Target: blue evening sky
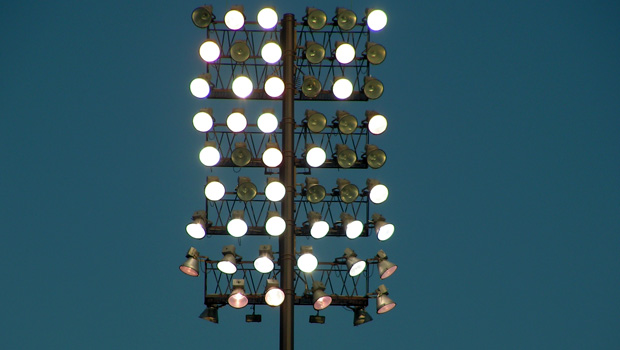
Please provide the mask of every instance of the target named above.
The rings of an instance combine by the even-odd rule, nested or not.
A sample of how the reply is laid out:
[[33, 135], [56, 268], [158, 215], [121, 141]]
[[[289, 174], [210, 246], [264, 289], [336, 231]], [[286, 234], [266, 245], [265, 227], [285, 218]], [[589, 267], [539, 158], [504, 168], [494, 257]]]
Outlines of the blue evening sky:
[[[378, 100], [364, 103], [318, 103], [325, 112], [351, 108], [360, 116], [366, 108], [381, 111], [390, 119], [387, 133], [372, 140], [388, 153], [387, 166], [359, 177], [377, 177], [391, 188], [389, 200], [376, 209], [396, 225], [396, 234], [386, 243], [370, 238], [350, 242], [335, 237], [318, 243], [301, 237], [297, 245], [314, 245], [321, 261], [336, 257], [319, 253], [351, 246], [363, 256], [372, 256], [382, 248], [400, 268], [386, 283], [398, 307], [382, 316], [368, 308], [375, 321], [353, 328], [352, 313], [339, 307], [327, 308], [325, 325], [308, 324], [309, 307], [295, 308], [296, 349], [558, 349], [619, 349], [620, 343], [620, 7], [616, 1], [278, 1], [240, 1], [251, 19], [263, 5], [274, 5], [281, 15], [290, 11], [300, 20], [307, 4], [332, 14], [336, 6], [348, 7], [361, 15], [366, 7], [384, 8], [390, 18], [386, 29], [372, 37], [389, 51], [386, 62], [371, 71], [385, 83], [385, 94]], [[205, 137], [191, 127], [192, 114], [211, 103], [191, 96], [187, 84], [205, 68], [197, 52], [205, 34], [191, 23], [190, 12], [203, 2], [191, 1], [13, 1], [0, 4], [0, 189], [1, 309], [0, 347], [6, 349], [160, 349], [247, 347], [274, 349], [278, 346], [278, 310], [262, 307], [263, 323], [248, 324], [243, 321], [249, 310], [221, 309], [219, 325], [197, 318], [202, 309], [202, 280], [189, 278], [177, 270], [190, 244], [203, 253], [217, 258], [222, 245], [239, 242], [223, 236], [195, 242], [183, 232], [192, 212], [204, 204], [203, 186], [207, 172], [197, 158]], [[277, 240], [249, 238], [238, 247], [244, 257], [254, 256], [258, 243], [277, 245]], [[220, 19], [232, 1], [212, 3]], [[234, 107], [231, 102], [213, 104], [222, 110]], [[299, 120], [306, 106], [295, 109]]]

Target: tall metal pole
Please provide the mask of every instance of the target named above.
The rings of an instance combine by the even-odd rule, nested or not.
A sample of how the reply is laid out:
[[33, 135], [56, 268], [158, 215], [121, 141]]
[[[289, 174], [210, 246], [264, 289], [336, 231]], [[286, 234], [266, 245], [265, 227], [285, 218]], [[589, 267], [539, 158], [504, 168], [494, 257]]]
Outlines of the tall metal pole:
[[294, 199], [295, 193], [295, 180], [296, 174], [294, 148], [294, 131], [295, 127], [294, 108], [295, 83], [294, 79], [295, 39], [295, 19], [293, 14], [285, 14], [282, 21], [281, 44], [283, 48], [283, 75], [285, 87], [283, 98], [282, 129], [282, 145], [283, 161], [280, 171], [280, 179], [284, 185], [286, 190], [281, 206], [282, 216], [286, 223], [285, 231], [279, 240], [279, 259], [281, 278], [281, 287], [285, 294], [284, 302], [280, 307], [280, 350], [294, 350], [294, 313], [295, 293], [294, 289], [295, 241]]

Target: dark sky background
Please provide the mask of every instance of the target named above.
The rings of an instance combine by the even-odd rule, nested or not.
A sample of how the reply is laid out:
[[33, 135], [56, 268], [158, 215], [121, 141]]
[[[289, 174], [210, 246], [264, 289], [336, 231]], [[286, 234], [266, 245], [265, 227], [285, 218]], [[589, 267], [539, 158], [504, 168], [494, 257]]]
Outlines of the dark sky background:
[[[350, 243], [360, 255], [371, 256], [383, 248], [400, 269], [385, 282], [398, 307], [382, 316], [368, 308], [375, 321], [353, 328], [352, 313], [339, 307], [327, 308], [325, 325], [308, 324], [311, 308], [296, 307], [296, 348], [424, 349], [620, 349], [620, 112], [620, 8], [615, 1], [525, 1], [514, 2], [482, 1], [383, 1], [245, 2], [247, 16], [252, 19], [263, 5], [275, 5], [279, 14], [294, 13], [299, 20], [308, 4], [332, 14], [336, 6], [349, 7], [360, 15], [366, 7], [384, 8], [390, 18], [386, 29], [372, 37], [387, 48], [388, 58], [372, 72], [386, 84], [384, 96], [365, 105], [347, 103], [319, 104], [324, 111], [352, 108], [359, 116], [366, 109], [380, 110], [391, 122], [387, 132], [374, 141], [389, 153], [387, 165], [371, 174], [391, 187], [390, 198], [378, 210], [397, 226], [395, 235], [385, 243], [372, 238], [350, 241], [334, 238], [316, 243], [302, 238], [298, 245], [314, 244], [319, 259], [330, 261], [329, 248], [339, 253]], [[191, 244], [207, 255], [218, 256], [221, 246], [237, 240], [218, 238], [193, 241], [183, 230], [193, 211], [203, 206], [206, 170], [197, 157], [205, 137], [193, 129], [190, 119], [197, 110], [210, 104], [189, 94], [188, 83], [205, 68], [196, 51], [205, 35], [191, 23], [190, 14], [200, 1], [13, 1], [0, 4], [0, 125], [1, 313], [0, 341], [3, 349], [144, 349], [252, 347], [271, 350], [278, 347], [278, 309], [258, 308], [264, 322], [246, 325], [243, 318], [250, 310], [221, 309], [219, 325], [196, 318], [203, 309], [201, 279], [190, 279], [177, 270]], [[258, 244], [277, 244], [276, 240], [247, 239], [237, 248], [251, 258]], [[221, 1], [213, 6], [220, 19], [230, 3]], [[296, 109], [299, 120], [304, 106]]]

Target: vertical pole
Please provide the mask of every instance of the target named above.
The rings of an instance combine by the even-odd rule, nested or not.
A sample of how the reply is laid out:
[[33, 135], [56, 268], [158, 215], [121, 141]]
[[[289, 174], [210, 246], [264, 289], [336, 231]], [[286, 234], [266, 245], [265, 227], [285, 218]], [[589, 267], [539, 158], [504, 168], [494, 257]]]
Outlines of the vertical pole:
[[284, 185], [286, 190], [281, 206], [282, 216], [286, 223], [285, 231], [279, 240], [279, 260], [281, 276], [281, 287], [285, 294], [285, 298], [280, 307], [280, 350], [294, 350], [294, 309], [295, 297], [294, 284], [295, 274], [294, 270], [295, 260], [295, 225], [294, 216], [295, 176], [296, 176], [294, 146], [294, 132], [295, 126], [294, 109], [295, 83], [294, 79], [295, 39], [295, 19], [293, 14], [285, 14], [282, 21], [281, 44], [283, 51], [283, 78], [285, 86], [283, 97], [283, 116], [281, 125], [282, 133], [282, 145], [283, 161], [280, 171], [280, 179]]

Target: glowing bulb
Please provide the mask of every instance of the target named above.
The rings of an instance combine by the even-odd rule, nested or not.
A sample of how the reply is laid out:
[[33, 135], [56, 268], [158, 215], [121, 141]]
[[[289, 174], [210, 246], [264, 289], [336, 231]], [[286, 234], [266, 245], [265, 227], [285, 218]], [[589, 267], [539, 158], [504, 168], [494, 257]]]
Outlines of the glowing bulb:
[[268, 305], [273, 306], [278, 306], [282, 304], [284, 300], [285, 296], [284, 292], [279, 288], [273, 287], [266, 292], [265, 297], [265, 301]]
[[218, 201], [224, 197], [225, 193], [225, 188], [223, 184], [221, 182], [217, 181], [211, 181], [206, 185], [205, 190], [205, 195], [209, 200], [214, 201]]
[[318, 265], [318, 261], [316, 257], [312, 254], [312, 250], [310, 247], [310, 251], [304, 252], [304, 247], [302, 247], [302, 252], [301, 256], [299, 257], [297, 261], [297, 265], [301, 271], [308, 273], [310, 273], [315, 270]]
[[276, 98], [282, 95], [284, 91], [285, 86], [283, 80], [280, 78], [276, 76], [271, 76], [273, 77], [268, 78], [265, 83], [265, 91], [270, 97], [275, 98]]
[[380, 241], [384, 241], [390, 238], [393, 234], [395, 230], [394, 225], [392, 224], [387, 223], [387, 224], [380, 226], [382, 227], [376, 228], [376, 231], [377, 237]]
[[236, 218], [229, 221], [227, 225], [227, 230], [231, 236], [236, 237], [241, 237], [245, 235], [247, 233], [248, 227], [244, 220]]
[[254, 262], [254, 266], [257, 271], [261, 273], [267, 273], [271, 272], [274, 268], [274, 262], [270, 258], [266, 256], [264, 256], [257, 258]]
[[285, 231], [286, 225], [285, 221], [279, 216], [273, 216], [267, 220], [266, 223], [265, 228], [268, 234], [272, 236], [279, 236]]
[[389, 193], [388, 189], [385, 185], [381, 184], [378, 184], [371, 188], [369, 195], [370, 199], [373, 203], [378, 204], [383, 203], [388, 197]]
[[277, 202], [283, 199], [284, 196], [286, 191], [284, 186], [281, 182], [277, 181], [272, 181], [266, 186], [265, 191], [265, 195], [267, 199], [273, 202]]
[[213, 40], [207, 40], [200, 46], [199, 53], [202, 59], [206, 62], [211, 63], [217, 60], [220, 56], [221, 51], [219, 45]]
[[210, 86], [208, 82], [202, 77], [198, 77], [193, 80], [190, 84], [190, 90], [193, 95], [198, 98], [204, 98], [208, 96], [210, 92]]
[[247, 121], [246, 117], [241, 113], [243, 112], [235, 111], [229, 115], [226, 122], [229, 129], [233, 132], [239, 132], [243, 131], [246, 127], [247, 125]]
[[317, 146], [314, 146], [307, 151], [306, 156], [306, 160], [308, 164], [312, 167], [319, 167], [325, 163], [326, 159], [326, 152], [321, 148]]
[[334, 95], [339, 99], [346, 99], [350, 97], [353, 91], [353, 84], [347, 79], [343, 77], [337, 79], [336, 80], [333, 85], [332, 90]]
[[232, 89], [235, 95], [241, 98], [246, 98], [252, 93], [253, 89], [253, 84], [251, 80], [246, 76], [241, 75], [235, 78], [232, 84]]
[[371, 133], [375, 135], [378, 135], [384, 133], [387, 128], [387, 119], [382, 115], [377, 114], [373, 116], [369, 120], [368, 124], [368, 128]]
[[310, 230], [311, 236], [316, 239], [319, 239], [325, 237], [328, 233], [330, 228], [328, 223], [324, 221], [318, 221], [313, 223], [312, 226]]
[[261, 55], [263, 59], [268, 63], [273, 64], [279, 62], [282, 55], [282, 50], [278, 43], [274, 42], [275, 41], [270, 41], [265, 44], [261, 50]]
[[206, 111], [201, 111], [197, 113], [196, 113], [194, 117], [193, 118], [193, 124], [196, 130], [202, 132], [206, 132], [210, 130], [213, 126], [213, 117]]
[[186, 231], [190, 237], [197, 239], [202, 239], [206, 234], [204, 227], [201, 224], [193, 222], [186, 226]]
[[278, 16], [275, 10], [272, 8], [267, 7], [260, 10], [257, 16], [257, 20], [259, 24], [262, 28], [267, 30], [272, 29], [277, 25], [278, 21]]
[[226, 13], [226, 14], [224, 18], [225, 23], [228, 28], [232, 30], [238, 30], [243, 27], [245, 18], [243, 14], [238, 10], [231, 10]]
[[276, 116], [272, 113], [270, 112], [264, 112], [264, 113], [260, 115], [258, 119], [257, 124], [260, 130], [264, 133], [271, 133], [275, 131], [277, 129], [278, 125], [278, 120]]
[[283, 159], [283, 155], [279, 149], [274, 147], [269, 147], [271, 148], [267, 148], [263, 154], [262, 159], [264, 164], [268, 167], [276, 167], [280, 165]]
[[355, 57], [355, 51], [354, 47], [350, 44], [346, 43], [342, 43], [337, 47], [335, 55], [339, 63], [343, 64], [347, 64], [351, 62], [352, 62]]
[[358, 220], [354, 220], [346, 225], [346, 236], [350, 239], [354, 239], [360, 236], [363, 231], [364, 226], [362, 222]]
[[387, 23], [387, 16], [385, 12], [381, 10], [375, 9], [370, 12], [367, 16], [367, 24], [369, 28], [373, 31], [379, 31], [383, 29], [386, 25]]
[[210, 167], [216, 165], [220, 160], [220, 154], [218, 150], [216, 149], [214, 145], [210, 144], [204, 147], [199, 154], [199, 158], [202, 164]]

